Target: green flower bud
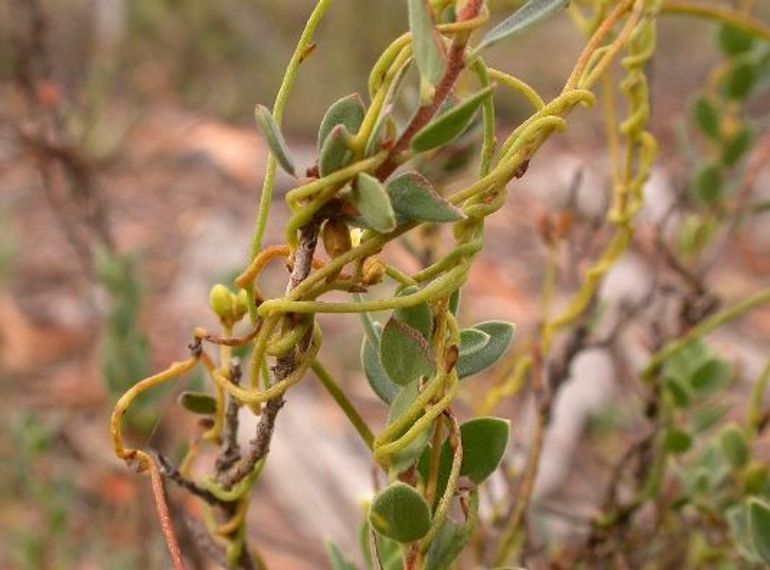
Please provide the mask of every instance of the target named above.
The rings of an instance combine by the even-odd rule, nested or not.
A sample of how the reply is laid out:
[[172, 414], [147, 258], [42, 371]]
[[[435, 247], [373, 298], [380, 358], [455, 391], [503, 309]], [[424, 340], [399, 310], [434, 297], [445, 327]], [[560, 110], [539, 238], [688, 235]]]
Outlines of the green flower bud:
[[242, 289], [238, 293], [233, 295], [234, 321], [237, 322], [241, 320], [248, 312], [249, 303], [248, 296], [246, 290]]
[[220, 284], [216, 284], [211, 290], [209, 296], [210, 307], [223, 323], [227, 322], [232, 323], [234, 315], [233, 306], [233, 296], [229, 289], [224, 285]]

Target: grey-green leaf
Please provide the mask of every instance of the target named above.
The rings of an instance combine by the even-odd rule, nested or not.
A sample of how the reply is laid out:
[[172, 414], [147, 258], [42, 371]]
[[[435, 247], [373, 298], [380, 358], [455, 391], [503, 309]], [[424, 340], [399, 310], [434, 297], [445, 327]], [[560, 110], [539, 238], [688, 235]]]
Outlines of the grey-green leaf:
[[179, 397], [178, 401], [181, 406], [193, 413], [201, 415], [214, 415], [217, 410], [217, 403], [214, 397], [206, 393], [194, 392], [183, 392]]
[[404, 386], [423, 376], [429, 375], [433, 372], [434, 364], [430, 351], [430, 346], [420, 332], [395, 318], [391, 318], [386, 325], [382, 335], [380, 346], [380, 357], [383, 367], [390, 378], [397, 385]]
[[461, 438], [463, 449], [463, 457], [461, 473], [475, 483], [480, 484], [484, 481], [498, 468], [507, 448], [510, 432], [510, 422], [499, 418], [485, 417], [471, 420], [461, 425]]
[[754, 498], [749, 500], [748, 504], [749, 518], [749, 527], [753, 543], [757, 553], [765, 563], [770, 564], [770, 504], [762, 500]]
[[507, 350], [512, 340], [515, 328], [514, 324], [498, 321], [491, 321], [476, 325], [473, 328], [490, 336], [487, 344], [480, 350], [461, 355], [456, 367], [459, 378], [464, 378], [477, 373], [493, 365]]
[[380, 356], [379, 345], [382, 327], [378, 324], [375, 325], [377, 335], [376, 346], [367, 335], [364, 336], [361, 349], [361, 357], [363, 370], [368, 382], [375, 393], [383, 402], [390, 404], [398, 393], [399, 387], [391, 381], [380, 361]]
[[286, 143], [284, 138], [269, 109], [262, 105], [257, 105], [255, 111], [255, 118], [257, 126], [266, 141], [271, 152], [275, 157], [277, 161], [285, 171], [293, 176], [295, 175], [295, 167]]
[[760, 562], [755, 548], [753, 542], [749, 526], [748, 504], [743, 503], [739, 503], [728, 508], [725, 512], [725, 517], [729, 526], [733, 543], [738, 553], [749, 561], [756, 564]]
[[418, 152], [422, 152], [434, 149], [449, 143], [465, 131], [471, 123], [475, 114], [488, 97], [494, 92], [495, 85], [490, 85], [476, 93], [448, 111], [440, 115], [418, 132], [412, 140], [411, 145], [412, 149]]
[[487, 33], [477, 47], [477, 51], [514, 36], [531, 27], [551, 17], [567, 7], [569, 0], [531, 0]]
[[460, 345], [459, 347], [460, 357], [481, 351], [489, 342], [492, 336], [480, 330], [471, 328], [460, 331]]
[[431, 8], [427, 0], [409, 0], [409, 19], [413, 40], [414, 56], [421, 75], [430, 85], [436, 85], [443, 77], [446, 64], [443, 47], [440, 35], [435, 27]]
[[334, 127], [326, 138], [321, 149], [319, 156], [319, 171], [322, 176], [326, 176], [348, 165], [352, 160], [353, 154], [348, 145], [350, 135], [345, 126], [340, 124]]
[[[430, 340], [433, 324], [432, 312], [427, 302], [423, 302], [410, 307], [395, 310], [393, 314], [394, 318], [400, 320], [419, 332], [426, 340]], [[397, 293], [396, 297], [402, 297], [414, 294], [419, 292], [419, 288], [415, 286], [406, 287]]]
[[469, 540], [473, 529], [467, 529], [463, 526], [458, 525], [447, 519], [439, 530], [426, 555], [424, 566], [424, 570], [444, 570], [452, 567], [452, 562], [458, 557]]
[[[463, 452], [460, 474], [467, 477], [476, 484], [480, 484], [488, 478], [498, 467], [506, 451], [510, 435], [510, 421], [489, 417], [482, 417], [463, 423], [460, 427]], [[437, 483], [437, 498], [442, 496], [446, 488], [452, 464], [453, 450], [448, 441], [444, 440], [439, 459], [439, 471]], [[422, 476], [426, 478], [430, 467], [430, 458], [426, 451], [419, 460], [418, 468]]]
[[385, 187], [374, 177], [366, 173], [362, 173], [358, 177], [354, 188], [350, 195], [351, 200], [359, 212], [365, 223], [371, 228], [381, 233], [386, 233], [392, 231], [396, 228], [396, 220], [394, 211]]
[[428, 180], [416, 172], [410, 172], [398, 176], [389, 181], [387, 185], [387, 191], [395, 212], [399, 217], [411, 221], [440, 223], [457, 221], [466, 218], [460, 209], [443, 199]]
[[318, 140], [318, 150], [320, 152], [326, 139], [334, 128], [339, 125], [343, 125], [349, 133], [354, 134], [358, 132], [364, 119], [366, 111], [361, 97], [357, 94], [352, 94], [340, 99], [331, 105], [325, 114], [319, 127]]
[[374, 498], [370, 507], [368, 519], [372, 527], [380, 534], [401, 543], [409, 543], [418, 540], [427, 534], [430, 527], [430, 510], [428, 505], [422, 497], [415, 489], [404, 483], [397, 481], [388, 486]]

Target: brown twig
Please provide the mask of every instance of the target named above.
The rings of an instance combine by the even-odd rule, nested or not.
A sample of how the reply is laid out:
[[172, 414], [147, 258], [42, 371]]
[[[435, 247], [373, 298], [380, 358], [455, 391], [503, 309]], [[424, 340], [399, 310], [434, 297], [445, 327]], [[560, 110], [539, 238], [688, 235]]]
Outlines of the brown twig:
[[172, 463], [169, 458], [161, 454], [157, 454], [160, 472], [164, 477], [173, 482], [193, 495], [198, 497], [213, 506], [222, 506], [226, 504], [219, 499], [209, 491], [201, 487], [193, 481], [184, 477]]
[[[241, 462], [230, 472], [222, 476], [221, 480], [225, 486], [232, 486], [250, 474], [261, 459], [267, 455], [274, 432], [276, 420], [278, 413], [285, 403], [283, 395], [269, 401], [264, 405], [257, 428], [256, 437], [251, 440], [249, 449]], [[299, 245], [295, 253], [293, 269], [286, 290], [288, 294], [307, 278], [312, 267], [313, 257], [316, 247], [321, 224], [321, 220], [315, 219], [300, 230], [300, 238]], [[290, 376], [297, 367], [297, 351], [295, 350], [280, 358], [273, 368], [275, 382], [281, 382]], [[311, 336], [307, 336], [299, 347], [299, 351], [306, 350]]]
[[[218, 478], [222, 477], [227, 471], [241, 459], [241, 450], [237, 439], [239, 426], [239, 419], [238, 415], [241, 405], [237, 398], [228, 395], [223, 432], [223, 443], [218, 457], [215, 466]], [[232, 363], [229, 377], [232, 383], [236, 386], [240, 384], [242, 373], [239, 359], [234, 358]]]

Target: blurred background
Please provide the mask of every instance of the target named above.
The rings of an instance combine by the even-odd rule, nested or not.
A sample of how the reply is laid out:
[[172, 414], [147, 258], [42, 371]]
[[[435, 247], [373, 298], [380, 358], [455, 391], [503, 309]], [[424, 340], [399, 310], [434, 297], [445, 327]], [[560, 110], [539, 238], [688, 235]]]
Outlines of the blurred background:
[[[255, 103], [270, 104], [313, 1], [299, 0], [0, 0], [0, 569], [158, 569], [168, 567], [146, 482], [112, 457], [107, 431], [109, 412], [118, 395], [140, 377], [184, 356], [193, 326], [215, 327], [207, 307], [207, 292], [214, 282], [228, 281], [243, 267], [248, 252], [266, 152], [251, 119]], [[322, 390], [309, 379], [289, 394], [264, 479], [255, 496], [253, 537], [274, 569], [323, 568], [323, 538], [329, 536], [351, 552], [363, 500], [372, 487], [367, 452]], [[512, 185], [508, 206], [490, 220], [488, 244], [464, 290], [463, 320], [507, 319], [516, 322], [523, 338], [536, 324], [545, 248], [535, 232], [538, 215], [567, 203], [579, 178], [579, 207], [587, 218], [601, 218], [608, 184], [601, 113], [580, 110], [571, 121], [568, 135], [555, 137], [533, 163], [529, 175]], [[351, 91], [365, 94], [368, 71], [382, 49], [407, 27], [405, 1], [336, 0], [316, 37], [317, 49], [303, 66], [285, 115], [284, 129], [298, 163], [309, 167], [314, 161], [316, 129], [326, 107]], [[671, 17], [662, 25], [660, 55], [653, 67], [654, 132], [663, 145], [662, 159], [650, 184], [646, 218], [651, 224], [690, 177], [694, 161], [684, 140], [689, 102], [721, 58], [713, 43], [714, 25]], [[622, 424], [612, 361], [597, 353], [578, 370], [549, 435], [537, 499], [545, 503], [574, 472], [570, 466], [587, 434]], [[565, 15], [520, 39], [493, 49], [487, 61], [534, 84], [546, 98], [557, 94], [583, 42]], [[736, 299], [770, 282], [770, 229], [759, 220], [746, 225], [712, 273], [710, 283], [723, 296]], [[327, 332], [322, 356], [376, 427], [386, 413], [363, 379], [358, 360], [361, 332], [355, 318], [321, 319]], [[133, 441], [175, 454], [194, 425], [177, 407], [169, 388], [142, 402], [129, 421]], [[730, 354], [740, 354], [748, 373], [760, 366], [770, 344], [770, 314], [764, 309], [731, 328], [720, 342]], [[643, 298], [650, 271], [644, 247], [629, 254], [608, 280], [605, 297], [615, 302]], [[529, 111], [519, 98], [499, 93], [499, 130], [509, 132]], [[292, 181], [281, 178], [266, 243], [280, 243], [286, 212], [282, 198]], [[522, 401], [502, 411], [512, 416], [517, 449], [527, 444], [528, 412]], [[264, 289], [278, 294], [286, 280], [285, 270], [278, 265], [265, 274]], [[766, 129], [770, 99], [765, 90], [750, 107]], [[576, 496], [591, 492], [589, 464], [570, 488]], [[520, 1], [491, 1], [496, 19], [512, 10]], [[763, 171], [756, 186], [758, 195], [770, 198], [770, 171]], [[497, 374], [493, 371], [463, 396], [470, 403]], [[405, 250], [388, 254], [407, 269], [418, 266]], [[770, 8], [760, 1], [759, 13], [768, 21]], [[187, 386], [203, 382], [193, 374]], [[564, 296], [575, 286], [567, 279]]]

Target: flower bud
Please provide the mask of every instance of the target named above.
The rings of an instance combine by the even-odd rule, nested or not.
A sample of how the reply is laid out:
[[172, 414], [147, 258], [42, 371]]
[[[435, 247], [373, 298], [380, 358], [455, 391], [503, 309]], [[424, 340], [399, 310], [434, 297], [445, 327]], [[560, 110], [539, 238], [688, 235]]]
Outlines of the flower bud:
[[233, 295], [234, 318], [235, 322], [239, 321], [248, 313], [249, 307], [249, 303], [248, 296], [246, 290], [241, 289], [237, 294]]
[[385, 264], [378, 258], [373, 256], [366, 259], [363, 264], [363, 275], [362, 282], [366, 285], [372, 285], [380, 283], [385, 273]]
[[349, 251], [352, 247], [352, 242], [350, 232], [346, 223], [340, 220], [334, 219], [330, 219], [325, 224], [323, 228], [322, 235], [324, 247], [329, 256], [333, 259]]
[[229, 289], [224, 285], [220, 284], [216, 284], [210, 291], [209, 298], [210, 306], [214, 313], [219, 317], [222, 322], [232, 322], [233, 316], [233, 296]]

